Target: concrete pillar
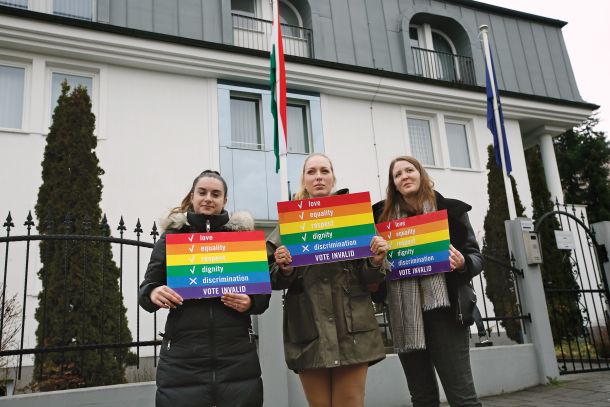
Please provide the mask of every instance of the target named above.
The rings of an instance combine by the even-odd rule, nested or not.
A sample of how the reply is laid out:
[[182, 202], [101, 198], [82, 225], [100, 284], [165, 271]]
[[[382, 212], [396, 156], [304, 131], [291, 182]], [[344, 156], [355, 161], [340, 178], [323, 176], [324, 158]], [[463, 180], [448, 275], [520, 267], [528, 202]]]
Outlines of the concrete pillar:
[[[516, 267], [522, 269], [524, 273], [523, 279], [518, 278], [516, 282], [519, 286], [521, 303], [523, 314], [531, 314], [531, 322], [524, 320], [524, 324], [529, 342], [533, 343], [536, 355], [540, 383], [544, 384], [558, 377], [559, 373], [545, 297], [540, 267], [538, 264], [527, 264], [527, 260], [524, 233], [529, 230], [533, 231], [533, 224], [531, 220], [526, 218], [516, 218], [518, 219], [505, 221], [505, 225], [509, 249], [516, 259]], [[529, 235], [525, 236], [529, 239]]]
[[546, 180], [551, 197], [552, 203], [557, 199], [560, 203], [564, 203], [561, 183], [551, 134], [547, 134], [540, 135], [539, 142]]

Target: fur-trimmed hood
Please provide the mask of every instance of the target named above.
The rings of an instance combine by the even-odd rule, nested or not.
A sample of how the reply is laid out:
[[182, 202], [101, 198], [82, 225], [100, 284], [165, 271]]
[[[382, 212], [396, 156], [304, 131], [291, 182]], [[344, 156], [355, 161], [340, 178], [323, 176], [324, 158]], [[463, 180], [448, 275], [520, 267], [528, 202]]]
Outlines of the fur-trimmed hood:
[[[223, 230], [228, 231], [247, 231], [254, 230], [254, 220], [251, 214], [245, 211], [235, 212], [229, 217], [227, 212], [223, 210], [223, 212], [219, 215], [206, 216], [212, 223], [212, 230], [222, 227]], [[173, 230], [179, 230], [186, 226], [192, 226], [193, 222], [199, 215], [192, 213], [171, 213], [165, 218], [160, 220], [160, 227], [162, 231]], [[215, 221], [217, 224], [213, 225]]]

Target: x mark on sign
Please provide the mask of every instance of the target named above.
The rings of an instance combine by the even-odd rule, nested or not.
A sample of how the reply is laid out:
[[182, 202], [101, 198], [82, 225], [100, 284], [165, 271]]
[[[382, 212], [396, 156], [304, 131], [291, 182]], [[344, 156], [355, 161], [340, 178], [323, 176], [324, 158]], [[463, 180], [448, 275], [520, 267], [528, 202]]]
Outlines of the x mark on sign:
[[392, 268], [393, 266], [394, 268], [394, 262], [393, 261], [389, 261], [389, 262]]
[[307, 247], [310, 245], [302, 245], [302, 249], [303, 253], [308, 252], [309, 252], [309, 248]]
[[189, 277], [190, 283], [189, 281], [189, 285], [197, 284], [197, 277]]

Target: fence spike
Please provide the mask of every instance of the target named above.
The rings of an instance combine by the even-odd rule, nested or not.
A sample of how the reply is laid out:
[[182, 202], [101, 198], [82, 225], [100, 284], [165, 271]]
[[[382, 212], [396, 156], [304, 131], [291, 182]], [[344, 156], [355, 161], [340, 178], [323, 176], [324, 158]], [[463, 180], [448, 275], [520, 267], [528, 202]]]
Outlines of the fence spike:
[[10, 232], [10, 230], [13, 226], [14, 228], [14, 222], [13, 224], [12, 219], [11, 212], [9, 211], [6, 221], [3, 225], [7, 230], [7, 232]]
[[85, 235], [89, 233], [91, 229], [92, 225], [91, 219], [90, 219], [89, 215], [86, 214], [83, 219], [82, 224], [83, 232]]
[[69, 234], [72, 228], [73, 221], [70, 216], [70, 212], [66, 213], [63, 223], [64, 223], [65, 234]]
[[139, 217], [136, 224], [136, 229], [135, 227], [134, 232], [137, 234], [138, 238], [143, 231], [143, 229], [141, 227], [141, 223]]
[[157, 230], [156, 222], [153, 222], [152, 230], [150, 234], [156, 242], [156, 239], [159, 235], [158, 228]]
[[100, 231], [103, 235], [104, 234], [108, 233], [109, 227], [106, 214], [104, 212], [100, 226]]
[[27, 228], [28, 234], [31, 230], [32, 226], [34, 226], [33, 218], [31, 214], [31, 209], [28, 213], [26, 220], [26, 221], [23, 226], [27, 226]]
[[125, 223], [122, 215], [121, 215], [119, 223], [119, 225], [117, 228], [118, 231], [120, 231], [121, 238], [123, 235], [124, 231], [126, 231]]

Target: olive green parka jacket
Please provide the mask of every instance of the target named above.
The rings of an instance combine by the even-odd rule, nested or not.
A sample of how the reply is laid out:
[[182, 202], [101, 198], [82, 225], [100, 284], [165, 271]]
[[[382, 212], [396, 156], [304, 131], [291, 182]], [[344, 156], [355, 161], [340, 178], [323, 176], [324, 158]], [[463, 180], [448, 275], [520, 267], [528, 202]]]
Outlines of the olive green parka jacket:
[[285, 275], [274, 262], [274, 250], [281, 245], [279, 238], [279, 230], [276, 228], [267, 239], [267, 250], [269, 257], [272, 288], [276, 290], [286, 289], [283, 326], [285, 359], [288, 367], [298, 373], [306, 369], [327, 368], [365, 363], [372, 364], [385, 358], [385, 350], [376, 318], [367, 284], [378, 283], [383, 280], [389, 268], [387, 261], [377, 268], [367, 259], [361, 259], [306, 266], [295, 267], [290, 275]]

